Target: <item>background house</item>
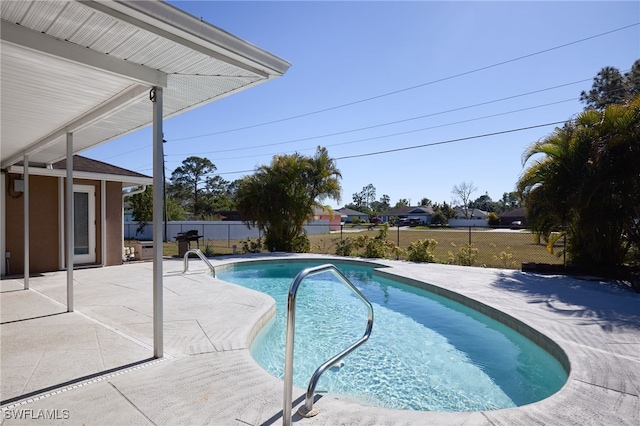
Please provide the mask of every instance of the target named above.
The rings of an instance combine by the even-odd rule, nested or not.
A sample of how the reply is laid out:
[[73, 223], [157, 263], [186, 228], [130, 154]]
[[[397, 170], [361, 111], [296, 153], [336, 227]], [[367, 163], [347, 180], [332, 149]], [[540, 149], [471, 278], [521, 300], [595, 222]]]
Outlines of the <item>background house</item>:
[[500, 214], [500, 226], [511, 226], [520, 222], [520, 224], [515, 226], [526, 227], [526, 208], [520, 208], [513, 210]]
[[[74, 156], [74, 232], [74, 265], [117, 265], [122, 263], [123, 189], [128, 187], [151, 184], [151, 177], [102, 162], [79, 156]], [[66, 159], [52, 164], [50, 168], [29, 166], [30, 190], [29, 204], [30, 208], [29, 247], [35, 253], [30, 262], [30, 272], [46, 272], [66, 269], [64, 252], [65, 242], [64, 234], [65, 214], [64, 191], [66, 176]], [[21, 223], [24, 212], [22, 166], [16, 165], [8, 168], [5, 176], [8, 183], [4, 189], [4, 213], [9, 223]], [[20, 226], [7, 226], [5, 238], [5, 267], [8, 276], [23, 274], [24, 248], [24, 229]]]
[[344, 207], [339, 209], [334, 210], [336, 214], [342, 217], [342, 221], [346, 223], [352, 223], [354, 218], [356, 218], [362, 221], [369, 221], [369, 215], [349, 208]]
[[[314, 221], [327, 221], [329, 224], [329, 231], [339, 231], [341, 228], [341, 215], [332, 210], [326, 211], [320, 208], [314, 208]], [[311, 222], [308, 222], [306, 226], [311, 226], [315, 225]]]
[[[382, 218], [382, 222], [389, 222], [394, 218], [403, 219], [407, 219], [407, 224], [418, 225], [430, 225], [433, 214], [433, 209], [428, 206], [417, 206], [415, 207], [408, 206], [391, 209], [378, 215]], [[396, 223], [389, 223], [393, 226]]]
[[468, 209], [465, 213], [465, 210], [461, 208], [455, 208], [455, 217], [448, 220], [448, 225], [451, 227], [488, 227], [488, 212], [478, 209]]

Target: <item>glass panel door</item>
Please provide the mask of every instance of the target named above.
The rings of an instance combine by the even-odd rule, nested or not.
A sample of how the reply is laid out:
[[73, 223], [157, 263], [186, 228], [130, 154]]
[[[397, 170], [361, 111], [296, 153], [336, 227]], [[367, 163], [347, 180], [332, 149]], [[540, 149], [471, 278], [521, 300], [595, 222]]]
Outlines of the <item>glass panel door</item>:
[[95, 209], [95, 187], [90, 185], [74, 185], [74, 210], [73, 214], [74, 222], [74, 264], [96, 263], [96, 232]]
[[89, 222], [88, 224], [89, 216], [89, 194], [85, 192], [74, 192], [74, 255], [84, 255], [89, 254]]

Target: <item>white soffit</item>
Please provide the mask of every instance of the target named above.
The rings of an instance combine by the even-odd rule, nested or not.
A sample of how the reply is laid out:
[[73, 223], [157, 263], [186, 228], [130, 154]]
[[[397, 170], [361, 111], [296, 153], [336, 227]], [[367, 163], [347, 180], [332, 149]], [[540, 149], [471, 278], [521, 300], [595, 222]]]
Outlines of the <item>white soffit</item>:
[[127, 2], [112, 1], [88, 2], [46, 0], [42, 1], [0, 1], [2, 39], [0, 63], [1, 105], [1, 160], [3, 168], [20, 162], [26, 153], [34, 164], [52, 163], [66, 156], [65, 132], [74, 132], [74, 152], [79, 152], [149, 125], [152, 120], [149, 90], [155, 85], [164, 87], [163, 117], [169, 117], [282, 75], [290, 67], [289, 63], [233, 36], [170, 5], [159, 1]]

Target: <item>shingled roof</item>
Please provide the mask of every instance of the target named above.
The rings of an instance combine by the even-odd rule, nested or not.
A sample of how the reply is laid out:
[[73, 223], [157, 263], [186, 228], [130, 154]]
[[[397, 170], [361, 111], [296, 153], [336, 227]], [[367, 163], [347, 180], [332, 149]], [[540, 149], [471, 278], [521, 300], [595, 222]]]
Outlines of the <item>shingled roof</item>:
[[[77, 172], [88, 172], [113, 175], [146, 178], [150, 178], [152, 177], [129, 170], [110, 164], [101, 161], [95, 160], [77, 155], [74, 155], [73, 160], [73, 170]], [[66, 170], [66, 159], [62, 160], [52, 164], [52, 169]]]

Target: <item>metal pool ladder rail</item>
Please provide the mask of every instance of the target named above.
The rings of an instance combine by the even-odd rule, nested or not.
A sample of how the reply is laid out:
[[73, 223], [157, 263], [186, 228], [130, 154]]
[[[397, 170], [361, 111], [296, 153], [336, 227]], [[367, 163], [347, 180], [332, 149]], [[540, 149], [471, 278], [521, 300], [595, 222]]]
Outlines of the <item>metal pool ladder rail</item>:
[[214, 279], [215, 277], [215, 270], [213, 265], [209, 262], [207, 258], [200, 250], [196, 248], [197, 249], [191, 249], [187, 250], [184, 256], [184, 264], [183, 273], [187, 273], [189, 266], [189, 261], [188, 261], [190, 252], [191, 253], [195, 253], [200, 259], [204, 261], [207, 266], [209, 267], [212, 272]]
[[359, 340], [319, 366], [313, 374], [310, 380], [306, 393], [305, 405], [300, 407], [299, 414], [304, 417], [316, 416], [317, 410], [313, 410], [313, 397], [316, 385], [322, 374], [328, 369], [365, 342], [371, 334], [373, 323], [373, 309], [371, 304], [361, 292], [332, 264], [327, 264], [305, 269], [294, 278], [288, 294], [287, 307], [286, 338], [284, 384], [283, 425], [287, 426], [291, 424], [293, 373], [294, 336], [295, 320], [295, 307], [297, 291], [303, 280], [309, 276], [329, 271], [333, 273], [341, 283], [345, 284], [368, 308], [368, 318], [365, 333]]

